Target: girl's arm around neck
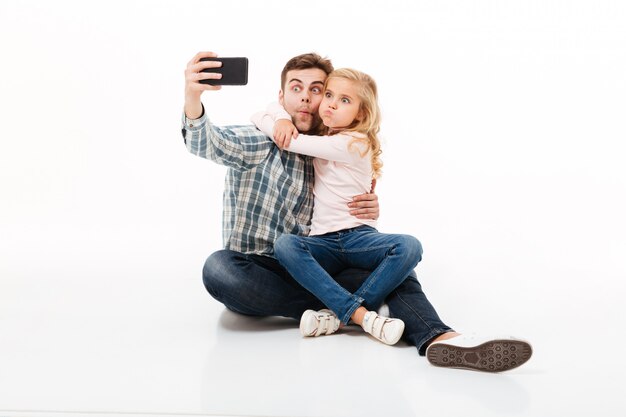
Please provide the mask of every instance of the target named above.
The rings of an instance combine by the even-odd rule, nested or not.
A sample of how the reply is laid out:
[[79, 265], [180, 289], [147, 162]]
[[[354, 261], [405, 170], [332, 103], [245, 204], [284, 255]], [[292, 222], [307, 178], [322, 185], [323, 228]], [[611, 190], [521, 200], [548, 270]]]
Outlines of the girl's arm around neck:
[[353, 163], [358, 161], [362, 158], [361, 153], [364, 149], [364, 144], [357, 142], [350, 146], [355, 140], [355, 138], [361, 136], [353, 136], [352, 132], [340, 133], [330, 136], [320, 136], [304, 135], [300, 134], [296, 139], [292, 140], [289, 146], [285, 150], [332, 161], [347, 163]]

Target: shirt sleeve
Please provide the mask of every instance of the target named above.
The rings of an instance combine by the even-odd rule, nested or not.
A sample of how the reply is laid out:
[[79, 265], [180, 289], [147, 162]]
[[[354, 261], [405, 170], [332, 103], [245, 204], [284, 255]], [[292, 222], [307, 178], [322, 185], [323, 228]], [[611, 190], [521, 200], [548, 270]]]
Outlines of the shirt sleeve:
[[197, 119], [188, 119], [183, 110], [182, 122], [183, 126], [182, 131], [186, 147], [190, 153], [208, 159], [225, 166], [239, 170], [247, 170], [259, 164], [267, 158], [274, 144], [271, 139], [251, 125], [218, 127], [213, 125], [209, 120], [203, 110], [203, 115]]
[[362, 144], [355, 140], [356, 138], [347, 134], [338, 134], [330, 136], [320, 136], [304, 135], [300, 134], [297, 138], [293, 139], [285, 150], [287, 151], [338, 162], [349, 163], [353, 162], [362, 158], [361, 153], [366, 150]]
[[256, 113], [251, 116], [251, 121], [262, 133], [271, 138], [273, 137], [273, 130], [275, 122], [271, 115], [267, 114], [264, 110]]
[[[358, 134], [338, 134], [330, 136], [316, 136], [299, 134], [297, 138], [291, 140], [289, 147], [283, 149], [287, 151], [333, 161], [349, 163], [362, 158], [361, 153], [367, 151], [367, 145], [354, 140], [358, 138]], [[266, 111], [259, 112], [252, 116], [252, 122], [263, 132], [268, 136], [272, 135], [275, 122], [274, 118], [276, 114]]]
[[278, 120], [293, 120], [287, 111], [277, 102], [273, 102], [268, 105], [265, 111], [258, 112], [252, 115], [251, 122], [262, 132], [269, 137], [273, 139], [273, 133], [274, 123]]
[[273, 119], [275, 121], [282, 119], [289, 120], [291, 121], [292, 119], [291, 115], [289, 114], [279, 102], [272, 102], [267, 107], [266, 111]]

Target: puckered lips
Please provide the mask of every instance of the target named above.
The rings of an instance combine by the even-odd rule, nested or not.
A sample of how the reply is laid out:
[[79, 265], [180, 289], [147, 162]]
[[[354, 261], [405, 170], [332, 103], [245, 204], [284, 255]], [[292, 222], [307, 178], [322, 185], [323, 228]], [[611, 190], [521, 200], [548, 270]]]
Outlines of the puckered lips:
[[297, 109], [297, 114], [302, 117], [309, 117], [311, 116], [311, 112], [309, 108], [307, 107], [302, 107]]

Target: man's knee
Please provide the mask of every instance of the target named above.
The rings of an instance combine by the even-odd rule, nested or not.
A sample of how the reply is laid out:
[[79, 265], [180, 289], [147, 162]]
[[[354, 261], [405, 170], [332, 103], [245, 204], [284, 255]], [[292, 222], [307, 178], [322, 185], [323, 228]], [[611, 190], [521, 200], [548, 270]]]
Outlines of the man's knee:
[[206, 260], [204, 264], [202, 274], [204, 286], [211, 295], [219, 300], [219, 296], [229, 285], [229, 276], [228, 269], [230, 269], [234, 260], [234, 252], [227, 250], [220, 250], [210, 255]]
[[416, 290], [421, 292], [421, 285], [417, 277], [415, 270], [411, 270], [404, 281], [396, 288], [396, 291], [404, 292], [409, 291], [407, 292], [412, 292]]

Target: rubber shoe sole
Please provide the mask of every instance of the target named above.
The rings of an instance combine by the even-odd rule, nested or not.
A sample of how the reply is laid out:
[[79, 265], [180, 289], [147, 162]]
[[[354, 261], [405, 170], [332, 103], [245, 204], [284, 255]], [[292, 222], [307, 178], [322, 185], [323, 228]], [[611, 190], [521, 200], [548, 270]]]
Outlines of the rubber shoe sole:
[[501, 372], [516, 368], [528, 361], [532, 355], [532, 347], [526, 342], [518, 340], [499, 340], [495, 339], [472, 347], [461, 347], [448, 344], [444, 341], [431, 345], [427, 351], [427, 359], [434, 366], [467, 369], [489, 372]]

